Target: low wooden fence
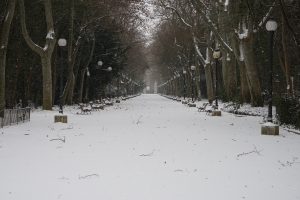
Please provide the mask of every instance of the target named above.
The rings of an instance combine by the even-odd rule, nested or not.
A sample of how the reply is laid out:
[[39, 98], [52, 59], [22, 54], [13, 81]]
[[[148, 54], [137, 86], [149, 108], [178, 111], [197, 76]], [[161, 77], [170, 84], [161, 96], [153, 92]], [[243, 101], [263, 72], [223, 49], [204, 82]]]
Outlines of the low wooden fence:
[[0, 118], [0, 127], [8, 126], [12, 125], [26, 122], [30, 121], [30, 116], [31, 108], [27, 107], [29, 108], [8, 109], [5, 109], [4, 114], [4, 118]]

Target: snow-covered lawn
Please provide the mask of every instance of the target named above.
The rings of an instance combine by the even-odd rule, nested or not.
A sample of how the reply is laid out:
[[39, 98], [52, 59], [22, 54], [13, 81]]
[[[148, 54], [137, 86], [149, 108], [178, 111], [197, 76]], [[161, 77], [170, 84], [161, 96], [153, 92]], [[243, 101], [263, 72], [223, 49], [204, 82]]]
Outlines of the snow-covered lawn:
[[252, 199], [293, 200], [300, 199], [300, 136], [280, 130], [280, 136], [264, 136], [260, 135], [262, 117], [238, 117], [224, 112], [222, 117], [213, 117], [197, 112], [197, 108], [189, 108], [177, 102], [172, 101], [157, 95], [144, 95], [107, 108], [103, 111], [96, 111], [89, 115], [76, 115], [77, 110], [67, 108], [69, 124], [53, 124], [54, 116], [57, 112], [35, 111], [32, 115], [31, 122], [17, 126], [0, 128], [0, 200], [53, 200], [57, 199], [68, 200], [197, 200]]

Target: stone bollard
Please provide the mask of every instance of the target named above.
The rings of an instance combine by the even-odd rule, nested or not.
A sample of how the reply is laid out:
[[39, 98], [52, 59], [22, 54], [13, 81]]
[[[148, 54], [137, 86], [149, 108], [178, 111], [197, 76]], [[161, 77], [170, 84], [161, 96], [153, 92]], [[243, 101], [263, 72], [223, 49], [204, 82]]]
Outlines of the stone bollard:
[[68, 123], [67, 116], [68, 115], [55, 115], [54, 118], [54, 122], [56, 123], [60, 123], [58, 122], [63, 123]]
[[212, 116], [221, 116], [221, 114], [222, 116], [221, 111], [217, 110], [213, 110], [215, 111], [212, 111]]
[[261, 134], [264, 135], [279, 135], [279, 126], [270, 122], [266, 122], [268, 123], [263, 124], [261, 128]]

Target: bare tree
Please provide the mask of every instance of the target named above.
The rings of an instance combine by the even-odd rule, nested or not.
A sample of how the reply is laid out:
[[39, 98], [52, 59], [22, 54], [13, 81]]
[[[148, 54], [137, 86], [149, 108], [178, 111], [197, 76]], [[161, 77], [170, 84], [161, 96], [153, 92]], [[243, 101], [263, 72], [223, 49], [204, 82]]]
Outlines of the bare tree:
[[8, 5], [3, 23], [1, 24], [0, 41], [0, 117], [4, 117], [5, 101], [5, 73], [6, 63], [7, 47], [9, 39], [9, 37], [10, 29], [14, 14], [16, 5], [16, 0], [10, 0], [9, 2], [8, 0]]
[[52, 55], [56, 42], [52, 13], [52, 9], [51, 0], [43, 0], [44, 7], [46, 20], [47, 30], [46, 41], [44, 47], [39, 46], [38, 44], [33, 41], [29, 35], [26, 24], [26, 22], [24, 0], [18, 0], [19, 3], [20, 17], [22, 32], [24, 38], [27, 44], [35, 53], [39, 55], [41, 59], [43, 79], [43, 109], [48, 110], [52, 110], [52, 72], [51, 61]]

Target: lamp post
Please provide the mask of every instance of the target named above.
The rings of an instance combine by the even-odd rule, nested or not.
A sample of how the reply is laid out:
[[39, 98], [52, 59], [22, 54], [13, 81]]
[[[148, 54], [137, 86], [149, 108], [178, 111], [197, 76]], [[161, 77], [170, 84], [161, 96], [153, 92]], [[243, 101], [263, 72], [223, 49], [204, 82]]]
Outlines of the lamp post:
[[192, 65], [191, 67], [192, 79], [192, 102], [194, 102], [194, 98], [195, 96], [194, 92], [195, 88], [194, 89], [195, 79], [195, 74], [196, 66]]
[[63, 86], [63, 58], [62, 60], [63, 54], [63, 46], [64, 48], [67, 44], [67, 40], [63, 38], [61, 38], [58, 40], [58, 44], [60, 48], [60, 66], [61, 64], [60, 69], [60, 86], [59, 103], [59, 113], [63, 114], [63, 104], [62, 100]]
[[215, 86], [216, 84], [215, 88], [216, 92], [215, 90], [215, 109], [218, 110], [218, 66], [219, 60], [221, 56], [221, 52], [220, 49], [215, 49], [213, 55], [214, 60], [215, 58], [215, 63], [216, 67], [215, 72]]
[[270, 34], [270, 39], [269, 43], [270, 47], [270, 58], [269, 81], [269, 96], [268, 103], [269, 101], [268, 110], [268, 115], [267, 120], [268, 122], [262, 125], [261, 132], [262, 135], [279, 135], [279, 126], [275, 124], [272, 123], [272, 103], [273, 83], [273, 44], [274, 34], [277, 29], [278, 26], [276, 21], [271, 18], [271, 19], [268, 20], [266, 24], [266, 29]]
[[183, 93], [184, 97], [184, 101], [186, 97], [186, 74], [187, 72], [184, 68], [183, 70], [183, 78], [184, 84], [183, 88], [184, 86], [183, 90], [184, 89]]
[[269, 19], [266, 24], [266, 29], [270, 34], [270, 39], [269, 43], [270, 47], [269, 54], [270, 52], [270, 58], [269, 65], [270, 63], [269, 76], [269, 96], [268, 103], [269, 101], [268, 112], [268, 116], [267, 120], [268, 122], [272, 122], [272, 102], [273, 84], [273, 46], [274, 34], [277, 29], [278, 26], [276, 21], [272, 19]]

